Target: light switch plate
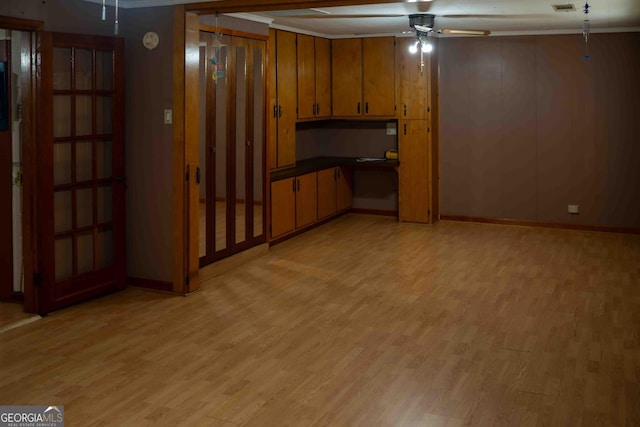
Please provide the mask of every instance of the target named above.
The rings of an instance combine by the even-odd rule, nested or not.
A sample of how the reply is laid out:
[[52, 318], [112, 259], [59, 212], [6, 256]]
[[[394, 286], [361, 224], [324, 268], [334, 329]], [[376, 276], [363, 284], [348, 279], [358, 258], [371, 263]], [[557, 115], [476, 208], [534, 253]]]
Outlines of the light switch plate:
[[568, 205], [568, 213], [575, 214], [579, 214], [579, 205]]
[[392, 136], [397, 135], [397, 131], [396, 124], [394, 123], [387, 123], [386, 130], [386, 135], [388, 136]]
[[164, 124], [172, 124], [172, 109], [165, 109], [164, 112]]

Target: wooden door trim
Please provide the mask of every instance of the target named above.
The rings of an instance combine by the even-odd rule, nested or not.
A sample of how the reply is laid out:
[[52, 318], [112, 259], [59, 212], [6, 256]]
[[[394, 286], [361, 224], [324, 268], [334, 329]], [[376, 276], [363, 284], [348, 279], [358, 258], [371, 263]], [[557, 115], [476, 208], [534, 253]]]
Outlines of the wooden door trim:
[[40, 36], [38, 32], [44, 28], [44, 22], [19, 18], [0, 16], [0, 28], [26, 32], [30, 36], [23, 38], [21, 51], [29, 50], [30, 63], [22, 63], [22, 90], [23, 96], [22, 159], [23, 163], [22, 190], [23, 194], [22, 223], [24, 286], [24, 310], [31, 313], [38, 312], [34, 275], [37, 270], [37, 255], [39, 246], [36, 238], [39, 234], [37, 222], [35, 216], [37, 200], [36, 195], [37, 186], [36, 175], [36, 167], [37, 153], [36, 144], [39, 128], [36, 124], [39, 112], [38, 105], [38, 90], [40, 83], [39, 75], [33, 61], [40, 49]]

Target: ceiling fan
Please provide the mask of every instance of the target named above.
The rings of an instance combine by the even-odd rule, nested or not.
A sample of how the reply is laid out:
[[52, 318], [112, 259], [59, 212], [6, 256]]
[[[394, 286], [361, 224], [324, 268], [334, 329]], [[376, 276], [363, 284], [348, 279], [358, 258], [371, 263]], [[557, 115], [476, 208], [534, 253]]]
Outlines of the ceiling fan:
[[408, 16], [409, 18], [409, 26], [416, 31], [419, 39], [424, 36], [433, 31], [443, 34], [470, 35], [486, 36], [491, 34], [491, 32], [487, 30], [453, 29], [442, 29], [434, 30], [436, 15], [430, 14], [412, 14]]
[[[457, 29], [434, 29], [436, 15], [427, 13], [399, 14], [333, 14], [320, 9], [307, 9], [288, 11], [285, 16], [293, 18], [316, 19], [360, 19], [389, 18], [398, 18], [407, 16], [409, 19], [409, 25], [413, 31], [418, 32], [418, 36], [425, 36], [429, 33], [434, 32], [441, 34], [483, 36], [491, 35], [491, 31], [485, 30]], [[445, 15], [442, 17], [453, 18], [459, 18], [470, 17], [474, 18], [485, 17], [489, 18], [502, 17], [508, 17], [505, 15]], [[420, 12], [426, 12], [427, 8], [419, 7]], [[424, 3], [419, 3], [420, 6]]]

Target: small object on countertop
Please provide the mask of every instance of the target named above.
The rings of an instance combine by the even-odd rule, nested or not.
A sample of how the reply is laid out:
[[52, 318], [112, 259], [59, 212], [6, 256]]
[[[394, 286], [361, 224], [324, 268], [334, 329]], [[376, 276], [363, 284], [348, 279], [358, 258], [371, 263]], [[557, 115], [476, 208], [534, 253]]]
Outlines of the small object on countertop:
[[390, 160], [397, 160], [398, 158], [398, 154], [397, 150], [387, 150], [384, 155], [385, 159]]
[[361, 157], [356, 160], [358, 162], [370, 162], [379, 161], [383, 161], [387, 160], [385, 158], [367, 157]]

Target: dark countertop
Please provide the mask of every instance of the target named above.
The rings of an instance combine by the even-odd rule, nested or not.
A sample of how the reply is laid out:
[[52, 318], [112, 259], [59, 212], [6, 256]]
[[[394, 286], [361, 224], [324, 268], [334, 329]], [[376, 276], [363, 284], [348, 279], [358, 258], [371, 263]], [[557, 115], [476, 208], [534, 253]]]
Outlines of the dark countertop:
[[321, 170], [339, 166], [345, 166], [356, 167], [360, 169], [393, 169], [400, 165], [398, 160], [385, 160], [383, 159], [374, 161], [358, 162], [356, 157], [317, 157], [298, 161], [295, 166], [270, 172], [270, 179], [272, 182]]

